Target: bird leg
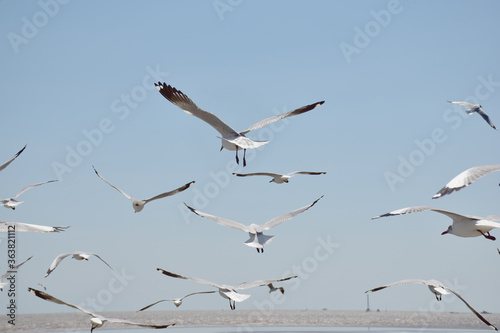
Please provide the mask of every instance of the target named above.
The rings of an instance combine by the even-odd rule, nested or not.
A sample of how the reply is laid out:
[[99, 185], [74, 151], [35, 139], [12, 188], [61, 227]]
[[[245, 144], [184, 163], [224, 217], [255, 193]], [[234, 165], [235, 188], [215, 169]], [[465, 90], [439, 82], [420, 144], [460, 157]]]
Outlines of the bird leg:
[[485, 233], [481, 232], [483, 231], [477, 230], [478, 231], [486, 238], [492, 240], [496, 240], [496, 238], [494, 236], [490, 235], [490, 233], [489, 232]]
[[442, 295], [438, 294], [435, 294], [437, 301], [441, 301], [442, 299]]
[[235, 301], [231, 302], [231, 299], [229, 299], [230, 308], [231, 310], [235, 310]]
[[246, 164], [246, 149], [244, 149], [243, 161], [243, 165], [245, 168]]
[[237, 164], [239, 164], [238, 149], [238, 147], [236, 147], [236, 160]]

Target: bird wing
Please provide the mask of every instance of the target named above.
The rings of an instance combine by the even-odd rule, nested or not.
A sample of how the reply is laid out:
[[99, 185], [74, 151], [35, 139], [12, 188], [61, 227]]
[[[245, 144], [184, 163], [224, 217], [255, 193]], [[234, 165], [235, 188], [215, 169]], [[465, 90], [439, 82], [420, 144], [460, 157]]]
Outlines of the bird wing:
[[69, 226], [59, 227], [55, 227], [39, 225], [30, 224], [17, 222], [0, 222], [0, 232], [8, 232], [8, 226], [14, 226], [16, 232], [58, 232], [63, 231], [68, 228], [69, 228]]
[[154, 84], [159, 92], [169, 101], [189, 114], [198, 118], [204, 121], [210, 125], [224, 137], [239, 136], [237, 132], [228, 125], [222, 121], [214, 114], [201, 109], [187, 96], [179, 90], [169, 85], [159, 82]]
[[135, 199], [120, 189], [116, 187], [103, 178], [97, 171], [93, 165], [94, 170], [98, 177], [102, 179], [104, 181], [109, 185], [124, 195], [124, 196], [133, 201]]
[[14, 196], [10, 199], [14, 199], [21, 195], [21, 194], [27, 190], [32, 188], [35, 187], [45, 184], [53, 182], [55, 182], [58, 180], [51, 180], [44, 182], [35, 184], [28, 186], [25, 187], [21, 190]]
[[191, 211], [197, 215], [217, 223], [224, 226], [229, 227], [246, 232], [250, 232], [251, 231], [249, 227], [241, 223], [237, 222], [227, 219], [215, 216], [198, 211], [191, 207], [186, 204], [185, 204]]
[[326, 172], [317, 172], [301, 171], [293, 171], [295, 172], [291, 172], [285, 175], [288, 175], [299, 174], [310, 175], [319, 175], [326, 174]]
[[466, 218], [478, 220], [481, 219], [476, 217], [458, 214], [453, 212], [441, 209], [425, 206], [413, 206], [415, 207], [410, 207], [404, 208], [390, 212], [388, 213], [373, 217], [372, 219], [377, 219], [381, 217], [400, 215], [406, 214], [415, 213], [426, 211], [433, 211], [446, 215], [451, 218], [453, 219], [458, 218]]
[[307, 210], [316, 204], [323, 196], [322, 196], [316, 200], [312, 203], [308, 205], [293, 211], [287, 213], [272, 219], [263, 224], [258, 226], [256, 229], [257, 232], [261, 232], [265, 230], [268, 230], [278, 225], [291, 219], [297, 215]]
[[170, 196], [174, 195], [183, 191], [190, 187], [191, 185], [195, 183], [195, 181], [192, 181], [174, 190], [160, 194], [151, 198], [144, 200], [146, 203], [154, 200]]
[[1, 165], [0, 166], [0, 171], [2, 171], [4, 169], [12, 162], [23, 152], [26, 147], [26, 144], [20, 151], [15, 154], [12, 158], [5, 162]]
[[166, 328], [170, 326], [173, 326], [177, 323], [165, 324], [159, 324], [161, 325], [155, 324], [141, 323], [115, 318], [107, 318], [102, 316], [98, 316], [101, 318], [109, 322], [115, 323], [119, 323], [137, 326], [144, 327], [159, 329]]
[[187, 297], [197, 294], [203, 294], [214, 293], [217, 291], [204, 291], [202, 292], [194, 292], [186, 295], [180, 298], [180, 300], [182, 300]]
[[27, 259], [19, 264], [15, 265], [11, 268], [8, 269], [6, 273], [5, 273], [1, 276], [0, 277], [0, 282], [5, 281], [6, 277], [12, 273], [14, 270], [14, 272], [18, 270], [21, 266], [33, 257], [34, 256], [32, 256]]
[[453, 104], [461, 105], [469, 108], [472, 108], [476, 105], [468, 102], [456, 101], [446, 101]]
[[138, 312], [145, 310], [159, 303], [167, 301], [173, 301], [175, 300], [167, 299], [163, 299], [148, 305], [142, 308], [137, 311]]
[[297, 115], [310, 111], [324, 103], [324, 101], [321, 101], [316, 103], [305, 106], [302, 107], [289, 112], [270, 117], [260, 121], [252, 125], [243, 131], [240, 132], [241, 136], [253, 130], [261, 128], [269, 124], [277, 121], [282, 119]]
[[457, 191], [469, 185], [483, 177], [488, 174], [500, 170], [500, 165], [487, 165], [483, 166], [478, 166], [470, 168], [462, 172], [450, 181], [439, 191], [431, 198], [435, 199], [441, 197], [445, 195], [450, 194], [454, 191]]
[[94, 256], [101, 260], [102, 262], [106, 264], [109, 268], [113, 270], [113, 268], [103, 259], [97, 254], [93, 253], [87, 253], [85, 254], [89, 254]]
[[412, 284], [424, 284], [428, 285], [428, 282], [430, 281], [419, 279], [407, 279], [403, 280], [392, 283], [382, 286], [365, 291], [365, 293], [375, 292], [386, 288], [389, 287], [397, 285]]
[[45, 292], [31, 288], [28, 288], [28, 291], [32, 293], [38, 297], [51, 302], [58, 304], [66, 305], [70, 307], [74, 308], [94, 317], [99, 317], [99, 315], [93, 313], [83, 308], [73, 304], [62, 301]]
[[173, 273], [167, 271], [160, 268], [157, 268], [158, 271], [168, 276], [176, 278], [191, 280], [197, 283], [211, 285], [217, 288], [224, 288], [226, 287], [209, 281], [197, 278], [187, 277], [183, 276]]
[[281, 176], [280, 174], [271, 173], [263, 172], [258, 172], [254, 173], [241, 174], [237, 173], [232, 173], [233, 175], [241, 177], [252, 176], [258, 176], [258, 175], [274, 177]]
[[492, 123], [488, 115], [480, 108], [477, 111], [477, 112], [493, 129], [496, 129], [495, 125]]
[[467, 302], [465, 300], [459, 293], [447, 287], [444, 288], [452, 293], [462, 301], [477, 317], [487, 325], [493, 329], [496, 330], [498, 330], [495, 326], [490, 323], [479, 313]]
[[63, 259], [70, 255], [72, 255], [75, 253], [64, 253], [57, 256], [52, 263], [46, 273], [45, 276], [46, 277], [56, 268]]
[[291, 276], [286, 278], [271, 280], [259, 280], [248, 282], [244, 282], [235, 287], [234, 288], [234, 289], [239, 290], [248, 289], [259, 286], [266, 286], [275, 282], [276, 282], [284, 281], [299, 277], [297, 276]]

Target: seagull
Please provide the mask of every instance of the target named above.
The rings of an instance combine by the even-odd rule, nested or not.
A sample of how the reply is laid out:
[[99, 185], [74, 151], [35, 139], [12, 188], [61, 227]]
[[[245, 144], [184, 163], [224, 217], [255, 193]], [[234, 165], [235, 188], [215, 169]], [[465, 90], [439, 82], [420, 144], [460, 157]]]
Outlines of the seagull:
[[12, 197], [10, 198], [4, 199], [0, 199], [0, 203], [1, 205], [2, 203], [5, 208], [10, 208], [14, 210], [15, 210], [18, 205], [24, 202], [25, 201], [17, 201], [16, 198], [18, 197], [24, 192], [29, 189], [45, 184], [57, 181], [58, 180], [51, 180], [45, 182], [39, 183], [25, 187]]
[[240, 230], [249, 233], [250, 238], [245, 243], [245, 245], [256, 248], [259, 253], [264, 253], [264, 246], [270, 242], [274, 236], [263, 235], [263, 231], [268, 230], [278, 225], [291, 219], [297, 215], [305, 211], [315, 205], [323, 196], [322, 196], [311, 204], [293, 211], [287, 213], [272, 219], [263, 224], [259, 225], [254, 224], [246, 225], [227, 219], [207, 214], [199, 211], [185, 204], [193, 213], [224, 226]]
[[324, 103], [323, 101], [308, 105], [286, 113], [267, 118], [254, 124], [241, 132], [237, 132], [228, 125], [219, 119], [216, 115], [201, 109], [187, 96], [179, 90], [171, 86], [164, 83], [159, 82], [154, 84], [159, 92], [168, 100], [175, 105], [183, 110], [188, 114], [192, 115], [206, 122], [219, 132], [221, 136], [222, 145], [221, 150], [225, 148], [229, 150], [236, 151], [236, 161], [239, 165], [238, 150], [242, 149], [244, 153], [243, 158], [243, 166], [246, 166], [245, 154], [247, 149], [257, 148], [267, 143], [269, 141], [255, 141], [245, 136], [250, 131], [261, 128], [267, 125], [282, 119], [304, 113], [310, 111]]
[[269, 293], [274, 292], [279, 290], [283, 295], [284, 293], [284, 288], [282, 287], [277, 287], [277, 288], [271, 283], [270, 282], [267, 286], [270, 288]]
[[6, 285], [10, 283], [7, 279], [8, 275], [13, 274], [11, 273], [16, 273], [19, 268], [20, 267], [25, 263], [32, 258], [32, 256], [30, 257], [21, 263], [16, 265], [9, 265], [10, 267], [10, 269], [5, 272], [1, 277], [0, 275], [0, 291], [3, 291], [3, 289]]
[[12, 158], [1, 165], [0, 166], [0, 171], [2, 171], [4, 169], [12, 162], [23, 152], [26, 147], [26, 144], [19, 152], [15, 154]]
[[133, 202], [133, 207], [136, 213], [142, 211], [145, 205], [146, 204], [151, 201], [174, 195], [183, 191], [190, 187], [196, 181], [192, 181], [174, 190], [160, 194], [151, 198], [143, 200], [138, 200], [132, 197], [120, 189], [116, 187], [104, 179], [97, 171], [94, 166], [94, 170], [98, 177], [105, 181], [109, 185], [121, 193]]
[[79, 251], [75, 251], [77, 252], [68, 253], [64, 253], [57, 256], [52, 263], [49, 268], [45, 276], [46, 277], [56, 268], [63, 259], [71, 255], [73, 259], [81, 261], [82, 260], [88, 260], [89, 257], [93, 255], [99, 259], [103, 262], [111, 269], [113, 268], [98, 255], [94, 253], [85, 252]]
[[461, 237], [475, 237], [483, 235], [487, 239], [493, 240], [497, 239], [488, 232], [496, 228], [500, 228], [500, 223], [493, 221], [500, 219], [500, 217], [491, 216], [485, 217], [478, 217], [458, 214], [447, 210], [424, 206], [416, 206], [413, 207], [404, 208], [371, 218], [376, 219], [383, 217], [428, 211], [434, 211], [445, 215], [451, 218], [453, 221], [446, 231], [442, 232], [442, 235], [447, 234], [452, 234]]
[[448, 101], [449, 103], [456, 104], [464, 106], [468, 108], [466, 111], [469, 115], [473, 114], [475, 112], [479, 114], [492, 128], [496, 130], [496, 128], [492, 122], [491, 121], [488, 115], [482, 110], [482, 106], [478, 104], [474, 104], [466, 102], [450, 101]]
[[0, 232], [54, 232], [58, 232], [63, 231], [70, 226], [58, 227], [54, 227], [39, 225], [30, 224], [18, 222], [0, 222]]
[[464, 171], [458, 175], [445, 185], [440, 191], [435, 194], [432, 198], [435, 199], [439, 198], [443, 196], [459, 190], [469, 185], [483, 177], [488, 174], [500, 170], [500, 165], [487, 165], [483, 166], [478, 166], [470, 168]]
[[252, 295], [242, 294], [238, 293], [237, 290], [243, 290], [248, 289], [259, 286], [265, 286], [271, 283], [289, 280], [293, 278], [297, 278], [297, 276], [292, 276], [280, 279], [272, 280], [258, 280], [250, 282], [244, 282], [236, 286], [227, 285], [223, 284], [219, 284], [208, 281], [202, 279], [182, 276], [177, 274], [166, 271], [160, 268], [157, 268], [158, 271], [168, 276], [176, 278], [191, 280], [198, 283], [210, 285], [219, 289], [219, 294], [224, 298], [229, 300], [230, 307], [231, 311], [235, 309], [235, 302], [242, 302], [249, 298]]
[[193, 295], [198, 294], [202, 294], [215, 293], [215, 291], [206, 291], [202, 292], [196, 292], [188, 294], [180, 298], [170, 299], [166, 299], [160, 300], [145, 307], [142, 308], [137, 312], [145, 310], [161, 302], [168, 301], [173, 301], [176, 307], [178, 307], [182, 304], [182, 300], [187, 297]]
[[391, 286], [407, 284], [424, 284], [428, 287], [431, 292], [435, 294], [437, 300], [441, 302], [442, 295], [446, 295], [452, 293], [465, 303], [466, 306], [482, 321], [491, 328], [495, 330], [499, 330], [490, 323], [483, 317], [464, 300], [460, 294], [446, 286], [440, 282], [436, 280], [407, 279], [409, 280], [403, 280], [386, 285], [366, 291], [365, 293], [373, 292], [384, 289]]
[[31, 288], [28, 288], [28, 291], [32, 293], [38, 297], [45, 300], [58, 304], [66, 305], [81, 311], [91, 316], [91, 320], [92, 326], [90, 332], [97, 328], [101, 327], [106, 322], [127, 324], [132, 325], [149, 328], [160, 329], [175, 325], [175, 323], [169, 324], [164, 324], [160, 325], [143, 323], [134, 322], [126, 320], [113, 318], [107, 318], [101, 315], [96, 314], [81, 307], [73, 304], [62, 301], [45, 292]]
[[268, 182], [273, 182], [277, 184], [288, 183], [290, 178], [295, 174], [314, 175], [319, 175], [326, 174], [326, 172], [320, 172], [298, 171], [294, 171], [296, 172], [292, 172], [285, 174], [279, 174], [263, 172], [252, 173], [242, 174], [237, 173], [233, 173], [233, 175], [241, 177], [252, 176], [256, 176], [260, 175], [265, 176], [269, 176], [273, 178]]

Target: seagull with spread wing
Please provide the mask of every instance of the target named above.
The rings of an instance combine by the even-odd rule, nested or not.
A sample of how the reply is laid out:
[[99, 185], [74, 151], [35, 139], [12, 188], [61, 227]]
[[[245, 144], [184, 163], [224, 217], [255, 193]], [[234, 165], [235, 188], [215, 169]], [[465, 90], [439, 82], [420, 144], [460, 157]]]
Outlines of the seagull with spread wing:
[[244, 154], [243, 157], [243, 166], [246, 166], [245, 154], [247, 149], [257, 148], [269, 142], [267, 141], [255, 141], [245, 136], [249, 131], [259, 129], [267, 125], [282, 119], [297, 115], [310, 111], [324, 103], [324, 101], [322, 101], [299, 108], [295, 110], [267, 118], [254, 124], [241, 132], [237, 132], [228, 125], [222, 121], [215, 115], [198, 107], [191, 99], [179, 90], [171, 86], [164, 83], [159, 82], [154, 84], [159, 92], [168, 100], [175, 105], [183, 110], [188, 114], [192, 115], [204, 121], [210, 125], [220, 133], [222, 142], [221, 150], [224, 148], [232, 151], [236, 151], [236, 162], [239, 164], [238, 150], [242, 149]]
[[35, 184], [28, 186], [25, 187], [12, 197], [10, 198], [4, 199], [0, 199], [0, 204], [1, 204], [6, 208], [10, 208], [14, 210], [15, 210], [18, 205], [24, 202], [25, 201], [17, 201], [16, 199], [23, 193], [29, 189], [42, 185], [53, 182], [55, 182], [58, 180], [51, 180], [44, 182]]
[[469, 115], [473, 114], [475, 112], [479, 114], [492, 128], [496, 130], [495, 126], [491, 121], [488, 115], [482, 110], [482, 106], [478, 104], [473, 104], [468, 102], [458, 101], [447, 101], [450, 103], [464, 106], [468, 108], [466, 111]]
[[140, 323], [121, 319], [113, 318], [108, 318], [98, 314], [94, 313], [76, 305], [62, 301], [45, 292], [31, 288], [28, 288], [28, 291], [40, 298], [54, 303], [68, 306], [74, 308], [87, 314], [93, 317], [90, 319], [92, 324], [90, 332], [97, 328], [101, 327], [105, 322], [116, 323], [138, 326], [147, 328], [160, 329], [175, 325], [175, 323], [169, 324], [156, 324]]
[[58, 232], [63, 231], [70, 226], [59, 227], [55, 227], [39, 225], [23, 223], [19, 222], [0, 222], [0, 232], [7, 232], [11, 231], [20, 232]]
[[167, 301], [172, 301], [176, 307], [179, 307], [182, 303], [183, 299], [184, 299], [187, 297], [198, 294], [204, 294], [215, 293], [215, 291], [204, 291], [202, 292], [195, 292], [191, 293], [179, 298], [171, 299], [163, 299], [148, 305], [137, 311], [139, 312], [145, 310], [159, 303]]
[[323, 196], [320, 197], [312, 203], [296, 210], [286, 213], [270, 220], [263, 224], [259, 225], [255, 224], [247, 225], [224, 218], [215, 216], [201, 212], [185, 204], [192, 212], [199, 216], [217, 223], [221, 225], [243, 231], [248, 233], [250, 237], [245, 243], [247, 246], [256, 248], [259, 253], [264, 253], [264, 247], [272, 240], [274, 236], [263, 235], [263, 232], [272, 228], [291, 219], [297, 215], [307, 210], [316, 204]]
[[271, 283], [289, 280], [298, 277], [296, 276], [292, 276], [280, 279], [270, 280], [259, 280], [248, 282], [244, 282], [236, 286], [234, 286], [223, 284], [219, 284], [202, 279], [182, 276], [174, 273], [169, 272], [160, 268], [157, 268], [158, 271], [166, 275], [171, 277], [190, 280], [202, 284], [207, 284], [219, 289], [219, 294], [224, 298], [229, 300], [230, 307], [231, 311], [235, 309], [235, 302], [242, 302], [251, 297], [251, 295], [243, 294], [238, 293], [238, 290], [243, 290], [252, 288], [260, 286], [266, 286]]
[[1, 276], [0, 277], [0, 291], [3, 291], [3, 289], [6, 285], [10, 283], [11, 282], [7, 281], [7, 277], [14, 272], [18, 272], [16, 271], [25, 263], [32, 258], [32, 256], [27, 259], [19, 264], [15, 265], [13, 265]]
[[132, 201], [133, 206], [135, 213], [142, 211], [145, 205], [146, 204], [154, 200], [163, 198], [174, 195], [183, 191], [190, 187], [196, 181], [192, 181], [174, 190], [157, 195], [148, 199], [142, 200], [138, 200], [134, 198], [115, 186], [110, 183], [101, 176], [94, 167], [94, 172], [95, 170], [96, 175], [109, 185], [121, 193], [130, 200]]
[[88, 261], [89, 256], [94, 256], [98, 258], [99, 259], [111, 269], [113, 268], [98, 255], [94, 253], [84, 252], [80, 251], [76, 251], [74, 252], [68, 253], [64, 253], [57, 256], [52, 263], [46, 273], [45, 277], [47, 277], [52, 271], [56, 269], [56, 268], [63, 259], [69, 256], [72, 256], [72, 258], [79, 261], [83, 260], [87, 260]]
[[464, 215], [441, 209], [425, 206], [416, 206], [414, 207], [408, 207], [397, 210], [378, 216], [371, 218], [376, 219], [383, 217], [415, 213], [426, 211], [432, 211], [440, 213], [450, 217], [453, 221], [446, 231], [442, 232], [442, 235], [447, 234], [452, 234], [461, 237], [474, 237], [483, 236], [487, 239], [493, 240], [497, 239], [488, 232], [496, 228], [500, 228], [500, 223], [496, 222], [500, 217], [496, 216], [480, 217]]
[[320, 172], [298, 171], [294, 171], [296, 172], [292, 172], [285, 174], [279, 174], [266, 172], [246, 173], [248, 174], [233, 173], [233, 175], [241, 177], [252, 176], [269, 176], [273, 178], [268, 182], [273, 182], [277, 184], [289, 183], [289, 178], [296, 174], [309, 175], [319, 175], [326, 174], [326, 172]]
[[403, 280], [386, 285], [369, 290], [364, 293], [368, 293], [378, 291], [392, 286], [410, 284], [425, 284], [429, 289], [435, 296], [438, 301], [441, 301], [442, 295], [446, 295], [452, 293], [457, 297], [482, 321], [491, 328], [495, 330], [499, 330], [490, 323], [465, 301], [461, 295], [455, 291], [446, 286], [440, 282], [436, 280], [409, 279], [407, 280]]
[[26, 147], [26, 144], [19, 152], [15, 154], [12, 158], [5, 162], [1, 165], [0, 166], [0, 171], [2, 171], [4, 169], [12, 162], [23, 152]]
[[451, 194], [452, 192], [457, 191], [469, 185], [490, 173], [500, 170], [500, 165], [487, 165], [483, 166], [478, 166], [470, 168], [464, 171], [455, 177], [450, 181], [439, 191], [431, 198], [435, 199], [439, 198], [445, 195]]

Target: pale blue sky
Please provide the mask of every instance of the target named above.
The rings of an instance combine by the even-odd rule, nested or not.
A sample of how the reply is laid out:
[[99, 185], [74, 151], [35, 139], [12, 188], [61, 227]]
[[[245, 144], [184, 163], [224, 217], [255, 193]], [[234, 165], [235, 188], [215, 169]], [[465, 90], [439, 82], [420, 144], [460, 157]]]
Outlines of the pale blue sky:
[[[26, 185], [57, 178], [61, 181], [28, 191], [20, 198], [26, 201], [15, 211], [1, 209], [0, 220], [72, 227], [60, 234], [18, 234], [18, 260], [34, 256], [20, 271], [18, 304], [20, 313], [73, 311], [60, 306], [46, 303], [23, 291], [42, 282], [54, 296], [97, 310], [135, 310], [155, 300], [210, 288], [160, 275], [156, 267], [229, 285], [256, 279], [273, 279], [297, 272], [301, 278], [287, 285], [286, 299], [273, 300], [264, 288], [249, 290], [252, 298], [237, 305], [237, 309], [258, 309], [271, 305], [278, 309], [366, 309], [366, 289], [407, 278], [437, 279], [458, 290], [478, 311], [500, 312], [498, 301], [500, 264], [496, 243], [480, 237], [469, 239], [440, 235], [452, 221], [445, 216], [430, 212], [371, 221], [371, 217], [406, 206], [429, 205], [475, 216], [498, 215], [499, 176], [494, 174], [461, 191], [436, 201], [430, 198], [456, 174], [474, 165], [497, 164], [499, 135], [477, 115], [467, 116], [462, 108], [452, 106], [447, 100], [477, 99], [496, 125], [500, 126], [499, 1], [226, 1], [73, 1], [55, 6], [55, 1], [0, 1], [0, 35], [2, 108], [0, 162], [5, 161], [27, 143], [26, 151], [0, 175], [0, 197], [8, 197]], [[221, 151], [217, 131], [168, 102], [154, 89], [154, 81], [164, 81], [183, 91], [200, 107], [214, 113], [238, 131], [271, 115], [323, 100], [325, 104], [311, 112], [249, 134], [252, 139], [271, 139], [264, 149], [250, 153], [248, 166], [234, 169], [239, 172], [327, 171], [325, 176], [297, 176], [285, 185], [269, 184], [266, 178], [237, 178], [230, 176], [235, 152]], [[185, 212], [183, 201], [202, 211], [246, 223], [261, 223], [312, 202], [323, 194], [324, 198], [308, 211], [267, 233], [276, 236], [263, 255], [244, 245], [247, 235]], [[372, 309], [468, 311], [462, 303], [451, 297], [438, 305], [424, 286], [405, 286], [371, 295]], [[137, 198], [146, 198], [196, 180], [195, 185], [183, 193], [148, 204], [142, 212], [134, 215], [130, 202], [95, 176], [92, 165], [109, 181]], [[66, 259], [46, 280], [42, 277], [57, 254], [78, 250], [96, 252], [118, 271], [131, 278], [120, 281], [96, 258], [84, 263]], [[217, 295], [204, 295], [186, 300], [180, 309], [228, 309], [228, 303]], [[172, 310], [174, 305], [164, 303], [155, 309]], [[417, 165], [402, 171], [403, 160]], [[390, 185], [386, 175], [401, 177]], [[0, 259], [0, 269], [5, 269], [6, 259]], [[214, 5], [230, 6], [223, 12]], [[321, 243], [335, 243], [325, 250]], [[89, 299], [99, 300], [91, 307]]]

